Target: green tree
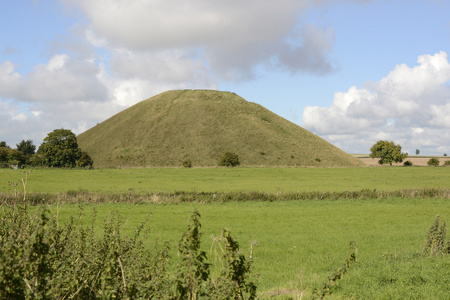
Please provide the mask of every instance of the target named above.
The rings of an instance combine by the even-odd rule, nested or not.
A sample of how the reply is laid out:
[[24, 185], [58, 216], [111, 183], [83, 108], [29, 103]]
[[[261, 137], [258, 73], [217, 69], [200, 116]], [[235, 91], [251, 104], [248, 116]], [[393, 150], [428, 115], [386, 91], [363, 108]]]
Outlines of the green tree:
[[87, 152], [83, 151], [82, 150], [80, 158], [76, 161], [76, 165], [79, 167], [87, 167], [92, 168], [93, 166], [93, 161], [91, 157], [89, 156]]
[[2, 147], [6, 148], [10, 148], [5, 141], [0, 141], [0, 148], [4, 148]]
[[418, 149], [416, 149], [416, 155], [419, 155], [420, 154], [420, 150]]
[[37, 156], [39, 154], [42, 165], [50, 167], [75, 167], [78, 161], [82, 156], [82, 152], [77, 143], [77, 139], [74, 133], [71, 132], [71, 130], [61, 129], [57, 129], [52, 132], [48, 134], [44, 141], [39, 148], [37, 152]]
[[401, 153], [401, 145], [395, 145], [391, 140], [391, 142], [384, 140], [380, 140], [370, 148], [370, 152], [371, 150], [370, 158], [380, 158], [379, 164], [385, 164], [390, 163], [388, 164], [392, 165], [392, 163], [402, 162], [407, 157], [407, 153]]
[[22, 153], [21, 160], [20, 158], [20, 163], [21, 165], [26, 164], [30, 164], [33, 156], [35, 154], [36, 146], [34, 145], [32, 140], [23, 140], [18, 144], [16, 144], [16, 149]]
[[429, 159], [428, 163], [427, 161], [428, 166], [435, 166], [435, 167], [439, 166], [440, 162], [439, 159], [435, 158], [430, 158], [432, 159]]
[[20, 151], [25, 155], [31, 155], [35, 154], [36, 146], [34, 145], [32, 140], [26, 140], [28, 141], [23, 140], [18, 144], [16, 144], [16, 149]]
[[220, 158], [218, 164], [219, 166], [234, 167], [240, 165], [239, 157], [236, 153], [230, 152], [225, 152]]

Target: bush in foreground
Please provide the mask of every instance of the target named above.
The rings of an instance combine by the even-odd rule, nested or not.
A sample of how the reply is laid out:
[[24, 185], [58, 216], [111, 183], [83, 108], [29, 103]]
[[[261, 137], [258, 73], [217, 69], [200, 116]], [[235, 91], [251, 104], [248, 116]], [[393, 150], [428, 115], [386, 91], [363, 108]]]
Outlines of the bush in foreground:
[[56, 217], [49, 217], [49, 212], [45, 207], [41, 207], [37, 214], [30, 214], [25, 206], [19, 207], [4, 208], [0, 221], [0, 299], [197, 299], [201, 296], [217, 299], [254, 299], [256, 295], [256, 286], [249, 278], [251, 263], [239, 251], [239, 245], [231, 236], [227, 230], [216, 240], [222, 250], [222, 272], [215, 277], [210, 275], [210, 265], [207, 261], [206, 253], [200, 250], [200, 215], [197, 211], [192, 214], [190, 223], [179, 244], [180, 263], [173, 268], [168, 268], [170, 258], [168, 244], [150, 251], [144, 247], [142, 234], [146, 231], [145, 221], [137, 228], [134, 236], [130, 237], [121, 235], [122, 221], [118, 213], [112, 213], [109, 220], [104, 223], [102, 237], [95, 232], [94, 227], [87, 228], [82, 226], [72, 218], [70, 222], [61, 226]]

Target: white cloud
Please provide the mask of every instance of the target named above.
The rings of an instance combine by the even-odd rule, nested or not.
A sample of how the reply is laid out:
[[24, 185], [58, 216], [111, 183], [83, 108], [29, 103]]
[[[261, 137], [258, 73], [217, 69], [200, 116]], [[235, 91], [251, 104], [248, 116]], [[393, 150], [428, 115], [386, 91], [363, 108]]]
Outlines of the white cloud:
[[446, 53], [442, 51], [433, 55], [423, 55], [418, 57], [418, 66], [410, 67], [404, 64], [398, 65], [385, 77], [378, 82], [367, 82], [363, 88], [350, 87], [348, 91], [335, 93], [331, 107], [306, 106], [303, 112], [303, 126], [333, 142], [338, 146], [349, 152], [366, 152], [379, 139], [387, 139], [402, 142], [404, 147], [411, 149], [415, 149], [423, 145], [435, 154], [439, 154], [446, 147], [450, 153], [450, 143], [448, 136], [450, 129], [450, 64]]
[[333, 70], [333, 66], [328, 57], [334, 38], [333, 28], [323, 28], [301, 22], [303, 14], [309, 9], [331, 2], [343, 2], [344, 0], [317, 1], [313, 0], [267, 0], [263, 2], [256, 0], [239, 1], [199, 0], [186, 1], [182, 0], [146, 0], [140, 1], [112, 0], [65, 0], [64, 2], [79, 8], [84, 12], [89, 22], [89, 27], [86, 31], [87, 38], [97, 47], [106, 47], [112, 51], [123, 50], [132, 51], [136, 56], [140, 52], [154, 53], [160, 51], [164, 54], [168, 49], [177, 51], [189, 59], [192, 52], [201, 50], [202, 65], [209, 66], [214, 75], [220, 78], [233, 80], [251, 78], [255, 75], [253, 71], [257, 65], [286, 68], [293, 72], [302, 71], [323, 74]]

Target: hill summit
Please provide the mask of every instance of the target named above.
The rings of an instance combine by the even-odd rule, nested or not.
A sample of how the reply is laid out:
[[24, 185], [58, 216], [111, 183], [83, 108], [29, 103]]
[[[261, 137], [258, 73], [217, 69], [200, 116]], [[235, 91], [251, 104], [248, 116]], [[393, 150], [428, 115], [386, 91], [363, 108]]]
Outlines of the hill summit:
[[204, 167], [217, 166], [219, 157], [226, 151], [234, 152], [239, 155], [241, 166], [298, 166], [343, 167], [363, 165], [360, 161], [306, 130], [273, 113], [260, 105], [246, 101], [234, 93], [209, 90], [179, 90], [165, 92], [143, 101], [115, 115], [78, 136], [78, 142], [81, 149], [88, 152], [93, 159], [96, 167], [104, 168], [113, 167], [180, 167], [183, 161], [190, 159], [193, 167]]

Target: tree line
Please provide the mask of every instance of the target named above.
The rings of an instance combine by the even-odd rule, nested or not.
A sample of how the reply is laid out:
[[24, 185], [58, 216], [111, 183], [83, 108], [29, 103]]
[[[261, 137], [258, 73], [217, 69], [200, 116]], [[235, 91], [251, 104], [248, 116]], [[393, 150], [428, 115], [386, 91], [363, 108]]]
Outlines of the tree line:
[[76, 136], [71, 130], [63, 129], [56, 129], [49, 133], [37, 150], [32, 140], [23, 140], [18, 144], [16, 144], [16, 149], [12, 149], [5, 141], [0, 141], [0, 167], [15, 167], [22, 168], [26, 166], [43, 167], [64, 167], [68, 168], [79, 167], [87, 167], [92, 168], [94, 162], [87, 152], [81, 150], [78, 145]]

